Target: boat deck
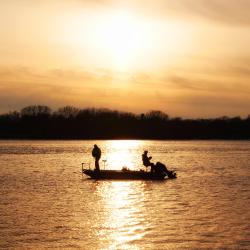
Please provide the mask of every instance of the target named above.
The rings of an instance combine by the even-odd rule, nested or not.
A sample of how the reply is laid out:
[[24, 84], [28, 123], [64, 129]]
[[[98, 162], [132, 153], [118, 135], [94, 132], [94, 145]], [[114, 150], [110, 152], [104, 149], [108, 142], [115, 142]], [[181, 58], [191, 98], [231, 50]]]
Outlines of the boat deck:
[[93, 179], [111, 179], [130, 180], [141, 180], [139, 179], [148, 180], [163, 180], [167, 178], [166, 174], [164, 173], [155, 173], [147, 172], [142, 170], [138, 171], [128, 170], [102, 170], [98, 171], [89, 169], [82, 169], [82, 172]]

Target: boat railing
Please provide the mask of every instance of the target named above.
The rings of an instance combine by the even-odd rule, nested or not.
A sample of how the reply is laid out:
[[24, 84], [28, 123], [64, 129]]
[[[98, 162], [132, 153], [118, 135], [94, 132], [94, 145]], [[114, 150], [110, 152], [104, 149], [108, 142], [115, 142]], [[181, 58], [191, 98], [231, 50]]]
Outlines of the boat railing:
[[[91, 166], [90, 162], [87, 163], [83, 162], [81, 163], [82, 167], [82, 171], [83, 173], [84, 165], [88, 165], [88, 169], [91, 170], [90, 164]], [[103, 161], [103, 169], [105, 170], [107, 160], [105, 159], [101, 161]]]
[[106, 159], [102, 160], [103, 162], [103, 168], [105, 171], [105, 168], [107, 160]]
[[83, 162], [81, 163], [82, 167], [82, 171], [83, 173], [84, 165], [87, 165], [88, 164], [88, 168], [90, 171], [91, 167], [90, 169], [90, 163], [86, 163]]

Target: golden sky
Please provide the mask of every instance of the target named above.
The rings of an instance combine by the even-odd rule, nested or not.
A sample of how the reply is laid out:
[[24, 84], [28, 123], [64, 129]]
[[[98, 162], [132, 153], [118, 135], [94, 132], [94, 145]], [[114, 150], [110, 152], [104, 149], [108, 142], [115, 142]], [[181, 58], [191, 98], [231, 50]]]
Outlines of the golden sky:
[[250, 113], [250, 0], [149, 0], [145, 1], [133, 0], [120, 1], [104, 0], [1, 0], [0, 5], [0, 113], [21, 108], [33, 104], [44, 104], [54, 108], [67, 105], [71, 105], [82, 108], [91, 107], [103, 107], [139, 113], [151, 110], [161, 110], [172, 116], [195, 117], [212, 117], [225, 115], [232, 116], [240, 115], [244, 117]]

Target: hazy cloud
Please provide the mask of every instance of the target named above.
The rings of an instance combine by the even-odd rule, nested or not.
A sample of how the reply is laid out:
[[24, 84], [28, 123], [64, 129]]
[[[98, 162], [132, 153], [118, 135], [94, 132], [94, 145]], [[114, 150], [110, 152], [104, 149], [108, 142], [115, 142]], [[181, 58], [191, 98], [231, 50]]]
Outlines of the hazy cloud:
[[[212, 73], [203, 72], [198, 69], [199, 74], [197, 77], [195, 70], [182, 70], [173, 72], [169, 71], [164, 78], [154, 75], [146, 74], [142, 72], [128, 75], [108, 70], [98, 70], [94, 72], [86, 71], [77, 71], [57, 69], [41, 72], [25, 67], [4, 67], [0, 68], [0, 112], [7, 112], [11, 110], [19, 109], [27, 105], [36, 104], [46, 104], [53, 108], [57, 108], [66, 105], [72, 105], [78, 107], [103, 107], [119, 109], [125, 111], [144, 112], [150, 109], [160, 109], [174, 116], [179, 115], [192, 116], [194, 117], [220, 115], [240, 115], [244, 116], [250, 111], [250, 86], [247, 80], [249, 75], [247, 67], [244, 63], [240, 64], [241, 60], [237, 60], [237, 66], [232, 65], [228, 66], [224, 65], [218, 68]], [[226, 79], [226, 83], [224, 76], [231, 70], [230, 76]]]
[[207, 19], [211, 21], [217, 21], [222, 22], [227, 24], [244, 25], [250, 25], [250, 0], [177, 0], [150, 0], [146, 1], [140, 0], [98, 0], [94, 1], [78, 0], [75, 1], [85, 4], [89, 4], [101, 7], [108, 7], [113, 6], [117, 8], [127, 8], [133, 10], [137, 12], [145, 13], [150, 16], [159, 16], [159, 15], [168, 17], [172, 16], [172, 17], [176, 16], [179, 18], [193, 18], [198, 17]]
[[246, 0], [208, 0], [210, 1], [204, 0], [180, 0], [178, 1], [167, 1], [166, 6], [170, 4], [176, 12], [186, 13], [189, 15], [196, 15], [202, 17], [207, 18], [213, 21], [219, 21], [231, 24], [235, 24], [248, 25], [250, 24], [250, 1]]
[[[141, 13], [145, 13], [149, 16], [160, 16], [184, 18], [204, 18], [209, 20], [222, 22], [226, 24], [245, 25], [250, 25], [250, 0], [175, 0], [146, 0], [148, 1], [140, 0], [71, 0], [73, 1], [65, 0], [54, 0], [53, 3], [49, 0], [22, 0], [22, 5], [34, 7], [54, 6], [58, 8], [61, 6], [69, 6], [78, 5], [82, 7], [107, 8], [126, 9]], [[16, 0], [7, 1], [14, 4], [20, 2]]]

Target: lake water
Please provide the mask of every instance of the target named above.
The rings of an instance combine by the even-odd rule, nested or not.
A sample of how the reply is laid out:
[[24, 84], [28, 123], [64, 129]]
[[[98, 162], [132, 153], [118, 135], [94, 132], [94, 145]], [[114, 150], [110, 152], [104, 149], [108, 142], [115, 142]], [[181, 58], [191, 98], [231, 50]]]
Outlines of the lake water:
[[[23, 249], [50, 248], [107, 249], [250, 249], [250, 141], [135, 141], [0, 141], [0, 248]], [[146, 148], [155, 161], [166, 163], [169, 168], [177, 170], [178, 178], [174, 180], [160, 181], [96, 181], [88, 179], [81, 174], [81, 162], [85, 162], [87, 167], [94, 164], [90, 153], [95, 142], [102, 148], [102, 159], [106, 159], [105, 169], [119, 169], [126, 166], [133, 170], [141, 168], [141, 155]]]

